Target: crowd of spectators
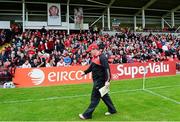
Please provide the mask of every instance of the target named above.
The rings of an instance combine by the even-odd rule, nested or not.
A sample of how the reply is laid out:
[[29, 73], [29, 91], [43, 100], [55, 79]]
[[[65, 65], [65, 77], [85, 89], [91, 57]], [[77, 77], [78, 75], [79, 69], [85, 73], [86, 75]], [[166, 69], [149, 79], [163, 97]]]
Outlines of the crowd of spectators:
[[109, 63], [116, 64], [126, 63], [145, 62], [175, 61], [179, 62], [180, 58], [180, 38], [172, 35], [173, 34], [166, 34], [168, 35], [160, 34], [154, 35], [150, 33], [149, 35], [136, 34], [132, 32], [125, 32], [117, 34], [113, 36], [106, 34], [102, 35], [97, 33], [90, 32], [92, 31], [75, 34], [77, 33], [72, 33], [71, 35], [67, 35], [65, 31], [52, 30], [48, 31], [44, 27], [40, 30], [29, 30], [23, 33], [17, 33], [11, 36], [5, 35], [11, 33], [11, 31], [1, 31], [0, 40], [10, 39], [10, 46], [4, 48], [6, 49], [0, 51], [0, 77], [6, 78], [6, 76], [13, 76], [16, 67], [17, 68], [45, 67], [75, 66], [82, 66], [90, 64], [91, 60], [91, 55], [85, 51], [91, 43], [97, 43], [102, 53], [103, 53], [109, 58]]
[[[165, 35], [154, 35], [150, 34], [145, 36], [129, 32], [113, 35], [115, 36], [109, 36], [108, 34], [102, 35], [95, 33], [87, 32], [75, 34], [67, 35], [65, 31], [61, 31], [55, 30], [48, 31], [44, 28], [40, 30], [33, 30], [35, 31], [30, 30], [20, 34], [16, 34], [12, 37], [11, 42], [11, 46], [5, 48], [0, 54], [0, 68], [5, 67], [19, 67], [23, 68], [40, 67], [49, 67], [58, 66], [56, 67], [65, 66], [86, 65], [90, 64], [90, 55], [86, 51], [87, 47], [92, 43], [97, 43], [102, 52], [109, 58], [109, 62], [114, 64], [121, 63], [147, 62], [171, 61], [175, 60], [176, 61], [180, 60], [180, 38], [176, 37], [171, 34]], [[0, 37], [3, 38], [3, 32]]]

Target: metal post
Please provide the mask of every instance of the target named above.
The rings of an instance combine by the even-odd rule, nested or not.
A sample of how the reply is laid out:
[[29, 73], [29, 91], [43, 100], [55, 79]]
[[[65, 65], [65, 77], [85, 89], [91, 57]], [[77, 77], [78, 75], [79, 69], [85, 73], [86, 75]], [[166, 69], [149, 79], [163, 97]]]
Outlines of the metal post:
[[136, 16], [134, 16], [134, 32], [136, 32], [137, 23], [136, 22]]
[[107, 10], [108, 18], [108, 30], [110, 30], [111, 29], [110, 24], [110, 10], [109, 6]]
[[29, 19], [28, 18], [28, 11], [26, 9], [26, 21], [27, 23]]
[[25, 31], [25, 0], [23, 0], [22, 3], [22, 16], [23, 14], [22, 18], [23, 30], [24, 33]]
[[102, 20], [102, 30], [104, 30], [104, 24], [105, 26], [104, 19], [104, 15], [103, 13]]
[[165, 19], [161, 18], [161, 23], [162, 31], [164, 28], [164, 20]]
[[144, 30], [145, 26], [145, 12], [143, 8], [142, 10], [142, 27]]
[[171, 23], [172, 29], [175, 25], [174, 18], [174, 12], [171, 12]]
[[146, 76], [147, 72], [148, 72], [146, 67], [144, 65], [144, 67], [143, 80], [143, 90], [145, 90], [145, 87], [146, 83], [145, 85]]
[[69, 36], [70, 32], [69, 19], [69, 2], [67, 5], [67, 19], [66, 17], [67, 25], [67, 33]]

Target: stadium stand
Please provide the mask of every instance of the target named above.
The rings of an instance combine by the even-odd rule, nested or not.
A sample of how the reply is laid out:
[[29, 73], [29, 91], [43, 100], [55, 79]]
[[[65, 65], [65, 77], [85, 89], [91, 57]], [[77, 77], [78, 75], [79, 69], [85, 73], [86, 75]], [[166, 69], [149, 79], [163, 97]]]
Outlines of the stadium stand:
[[[126, 63], [143, 62], [175, 61], [179, 62], [180, 58], [180, 37], [172, 34], [180, 32], [178, 12], [179, 14], [179, 0], [174, 0], [174, 2], [170, 2], [162, 0], [127, 1], [127, 0], [120, 1], [116, 0], [111, 0], [95, 2], [90, 0], [83, 1], [79, 0], [52, 1], [50, 0], [41, 1], [37, 0], [14, 0], [10, 1], [0, 1], [2, 7], [0, 10], [1, 19], [0, 24], [0, 46], [10, 44], [0, 51], [1, 71], [10, 73], [9, 77], [13, 77], [13, 70], [15, 67], [19, 68], [42, 67], [65, 66], [86, 65], [90, 64], [91, 57], [86, 51], [87, 47], [92, 43], [97, 42], [103, 54], [104, 52], [109, 59], [109, 63], [116, 64]], [[62, 21], [61, 25], [51, 26], [46, 18], [48, 17], [47, 10], [48, 5], [50, 2], [61, 4], [62, 15], [60, 17]], [[77, 27], [73, 10], [77, 10], [79, 7], [84, 9], [81, 18], [83, 19], [82, 23], [85, 29], [82, 29], [80, 25]], [[150, 32], [168, 32], [165, 34], [155, 34]], [[112, 35], [101, 32], [106, 30], [113, 33]], [[180, 70], [180, 66], [177, 62], [177, 69]], [[113, 20], [120, 20], [114, 23]], [[13, 6], [15, 2], [18, 6]], [[142, 34], [148, 31], [148, 34]], [[158, 8], [160, 4], [162, 8]], [[142, 11], [146, 11], [144, 15]], [[134, 33], [138, 31], [142, 33]]]
[[144, 36], [140, 34], [137, 34], [129, 32], [117, 34], [113, 36], [109, 36], [108, 34], [101, 35], [97, 33], [93, 33], [87, 32], [75, 34], [68, 35], [63, 31], [45, 31], [39, 30], [32, 31], [34, 30], [30, 30], [20, 34], [16, 34], [13, 38], [12, 36], [11, 45], [5, 48], [0, 54], [0, 58], [5, 67], [11, 67], [11, 65], [15, 65], [17, 67], [27, 68], [34, 67], [47, 67], [58, 66], [81, 65], [88, 65], [90, 62], [90, 57], [86, 50], [88, 46], [92, 43], [98, 43], [99, 47], [103, 53], [105, 53], [108, 58], [109, 56], [109, 61], [114, 64], [121, 63], [147, 62], [172, 61], [180, 61], [180, 38], [175, 37], [171, 34], [166, 35], [162, 34], [162, 35], [158, 34], [154, 35], [150, 33], [149, 35]]

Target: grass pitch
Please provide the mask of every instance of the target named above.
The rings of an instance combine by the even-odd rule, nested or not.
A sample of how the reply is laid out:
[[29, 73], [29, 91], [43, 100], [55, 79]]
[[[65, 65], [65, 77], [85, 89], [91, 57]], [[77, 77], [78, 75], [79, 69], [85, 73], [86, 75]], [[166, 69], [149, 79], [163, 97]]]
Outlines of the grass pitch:
[[[118, 113], [111, 116], [105, 116], [104, 114], [107, 110], [105, 104], [101, 101], [93, 114], [93, 118], [87, 121], [133, 121], [131, 120], [138, 121], [180, 121], [180, 74], [175, 76], [161, 77], [154, 78], [150, 78], [146, 79], [146, 89], [142, 91], [142, 79], [115, 81], [111, 81], [111, 88], [110, 95], [114, 104], [117, 109]], [[78, 116], [78, 114], [84, 112], [88, 106], [90, 102], [90, 95], [92, 87], [92, 84], [82, 84], [78, 85], [72, 85], [58, 86], [44, 87], [28, 88], [6, 89], [0, 89], [0, 121], [26, 121], [28, 120], [33, 121], [40, 121], [38, 120], [47, 121], [81, 121]]]

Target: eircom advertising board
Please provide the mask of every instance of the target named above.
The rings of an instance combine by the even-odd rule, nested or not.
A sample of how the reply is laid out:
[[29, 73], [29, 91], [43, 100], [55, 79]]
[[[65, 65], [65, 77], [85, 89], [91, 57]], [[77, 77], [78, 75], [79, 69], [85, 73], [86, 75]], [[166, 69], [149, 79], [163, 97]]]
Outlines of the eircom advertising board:
[[[15, 74], [15, 78], [14, 76], [13, 82], [17, 84], [17, 87], [23, 87], [44, 86], [59, 85], [70, 84], [76, 84], [92, 82], [92, 78], [91, 73], [86, 75], [82, 77], [80, 76], [82, 75], [84, 70], [85, 70], [89, 67], [87, 66], [71, 66], [67, 67], [61, 67], [41, 68], [17, 68]], [[112, 80], [132, 79], [135, 78], [142, 78], [145, 73], [146, 77], [165, 76], [172, 75], [176, 75], [176, 63], [174, 62], [159, 62], [157, 63], [142, 63], [122, 64], [118, 64], [110, 65], [111, 70], [111, 74]]]

